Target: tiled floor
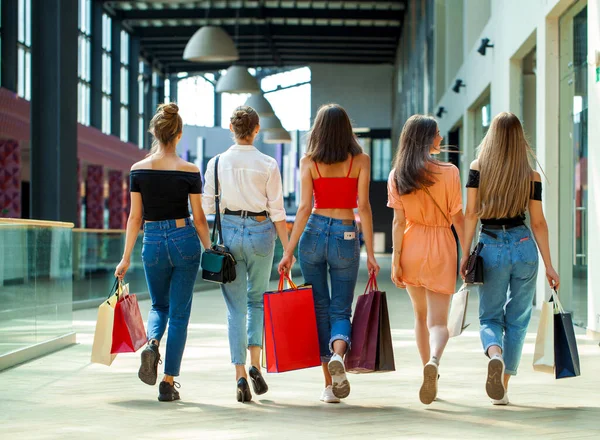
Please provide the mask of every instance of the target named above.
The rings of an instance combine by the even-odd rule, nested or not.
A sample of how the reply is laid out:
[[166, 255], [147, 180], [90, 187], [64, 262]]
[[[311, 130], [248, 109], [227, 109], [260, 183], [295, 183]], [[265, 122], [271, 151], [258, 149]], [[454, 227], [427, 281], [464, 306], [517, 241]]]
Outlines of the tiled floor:
[[[233, 367], [229, 363], [224, 304], [218, 289], [196, 294], [189, 335], [180, 378], [182, 401], [175, 403], [161, 403], [156, 400], [157, 388], [144, 385], [137, 378], [138, 354], [119, 355], [111, 367], [90, 364], [89, 359], [95, 321], [95, 309], [74, 312], [79, 344], [0, 374], [0, 439], [215, 439], [416, 438], [462, 439], [467, 438], [600, 438], [600, 346], [578, 331], [582, 377], [557, 381], [550, 375], [533, 372], [531, 365], [537, 318], [535, 314], [529, 331], [519, 374], [511, 383], [510, 396], [512, 406], [491, 407], [484, 390], [486, 360], [481, 352], [477, 330], [476, 295], [471, 295], [469, 319], [472, 324], [463, 335], [450, 341], [442, 361], [439, 400], [428, 407], [418, 401], [421, 369], [411, 327], [413, 322], [411, 307], [405, 292], [392, 288], [388, 272], [380, 275], [380, 287], [387, 289], [397, 370], [393, 373], [350, 376], [353, 393], [340, 405], [329, 405], [318, 402], [322, 387], [320, 369], [266, 375], [271, 390], [265, 396], [254, 396], [254, 403], [243, 405], [236, 402]], [[363, 272], [356, 292], [362, 291], [365, 280]], [[142, 314], [147, 314], [148, 302], [142, 302]], [[389, 266], [389, 261], [382, 261], [382, 266]]]

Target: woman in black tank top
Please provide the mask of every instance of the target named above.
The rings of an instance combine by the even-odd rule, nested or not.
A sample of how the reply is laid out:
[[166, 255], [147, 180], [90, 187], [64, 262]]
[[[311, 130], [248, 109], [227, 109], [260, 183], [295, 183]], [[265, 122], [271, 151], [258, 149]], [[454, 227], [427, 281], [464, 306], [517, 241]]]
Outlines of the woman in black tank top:
[[[532, 169], [529, 159], [534, 156], [526, 141], [520, 121], [514, 114], [505, 112], [495, 117], [480, 147], [478, 158], [472, 163], [467, 188], [467, 207], [465, 219], [465, 240], [462, 246], [461, 274], [464, 280], [467, 261], [478, 221], [482, 224], [479, 242], [483, 245], [481, 253], [484, 263], [484, 284], [479, 286], [479, 299], [480, 335], [484, 351], [489, 358], [486, 390], [494, 405], [508, 405], [507, 389], [510, 376], [516, 374], [530, 318], [538, 271], [538, 248], [545, 265], [547, 279], [551, 288], [558, 289], [560, 281], [551, 261], [547, 225], [542, 209], [542, 188], [540, 175]], [[530, 214], [531, 230], [524, 223], [527, 210]]]

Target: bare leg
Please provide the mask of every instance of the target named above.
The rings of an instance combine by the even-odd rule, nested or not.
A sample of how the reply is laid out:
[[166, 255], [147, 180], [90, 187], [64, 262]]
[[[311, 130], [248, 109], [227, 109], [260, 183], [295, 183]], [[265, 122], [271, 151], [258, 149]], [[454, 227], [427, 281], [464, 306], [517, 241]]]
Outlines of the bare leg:
[[430, 335], [431, 357], [435, 357], [439, 362], [449, 338], [449, 334], [447, 325], [448, 313], [450, 303], [451, 295], [443, 294], [431, 291], [427, 291], [427, 304], [428, 308], [427, 315], [427, 324]]
[[164, 375], [162, 381], [167, 382], [171, 385], [173, 385], [174, 380], [174, 376]]
[[242, 377], [247, 379], [247, 375], [245, 365], [235, 365], [236, 377], [236, 381], [238, 381]]
[[343, 357], [346, 352], [347, 348], [347, 344], [345, 341], [341, 340], [334, 340], [333, 345], [334, 353], [338, 354]]
[[325, 387], [332, 385], [332, 378], [329, 372], [328, 368], [328, 364], [329, 363], [326, 362], [322, 363], [322, 368], [324, 376], [325, 382]]
[[412, 303], [415, 319], [415, 333], [417, 346], [423, 365], [424, 365], [430, 360], [430, 341], [429, 343], [430, 334], [427, 325], [428, 306], [427, 303], [426, 289], [421, 287], [406, 286]]
[[261, 368], [261, 347], [255, 346], [250, 346], [248, 349], [250, 353], [251, 362], [251, 366], [257, 368], [260, 372]]

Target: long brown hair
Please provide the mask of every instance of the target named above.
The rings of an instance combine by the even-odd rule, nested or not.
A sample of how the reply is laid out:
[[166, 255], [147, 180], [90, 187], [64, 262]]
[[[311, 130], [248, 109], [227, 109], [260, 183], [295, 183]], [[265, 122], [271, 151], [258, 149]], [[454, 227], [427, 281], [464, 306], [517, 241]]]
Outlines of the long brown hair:
[[306, 154], [312, 161], [327, 164], [332, 164], [346, 161], [349, 154], [355, 156], [363, 152], [362, 148], [353, 132], [351, 122], [349, 117], [345, 110], [340, 106], [336, 104], [327, 104], [320, 107], [308, 137]]
[[431, 156], [430, 151], [438, 132], [438, 126], [436, 121], [433, 117], [422, 115], [413, 115], [405, 123], [400, 137], [399, 144], [394, 162], [394, 178], [399, 195], [406, 195], [418, 189], [422, 189], [433, 185], [436, 181], [434, 177], [436, 173], [430, 169], [429, 164], [442, 164]]
[[156, 112], [151, 121], [149, 131], [153, 136], [154, 138], [151, 149], [149, 154], [153, 154], [159, 151], [160, 145], [169, 146], [174, 142], [177, 137], [182, 131], [183, 126], [182, 119], [178, 112], [180, 110], [175, 102], [159, 104]]
[[240, 106], [235, 108], [230, 119], [233, 129], [235, 139], [245, 140], [251, 137], [256, 127], [259, 123], [259, 115], [251, 106]]
[[502, 112], [494, 118], [487, 133], [479, 147], [478, 159], [480, 174], [480, 180], [478, 194], [478, 215], [482, 218], [509, 218], [521, 215], [526, 211], [531, 192], [531, 181], [532, 167], [529, 159], [535, 157], [525, 137], [522, 126], [517, 116], [509, 112]]

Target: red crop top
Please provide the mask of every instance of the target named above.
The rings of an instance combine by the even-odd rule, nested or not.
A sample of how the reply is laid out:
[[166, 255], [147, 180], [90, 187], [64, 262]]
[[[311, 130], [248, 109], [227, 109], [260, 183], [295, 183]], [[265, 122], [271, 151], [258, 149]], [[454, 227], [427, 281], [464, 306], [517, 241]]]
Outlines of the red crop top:
[[350, 168], [346, 177], [322, 177], [315, 161], [315, 165], [319, 178], [313, 180], [314, 209], [352, 209], [357, 208], [358, 188], [358, 178], [353, 178], [349, 177], [352, 169], [353, 157], [351, 157]]

